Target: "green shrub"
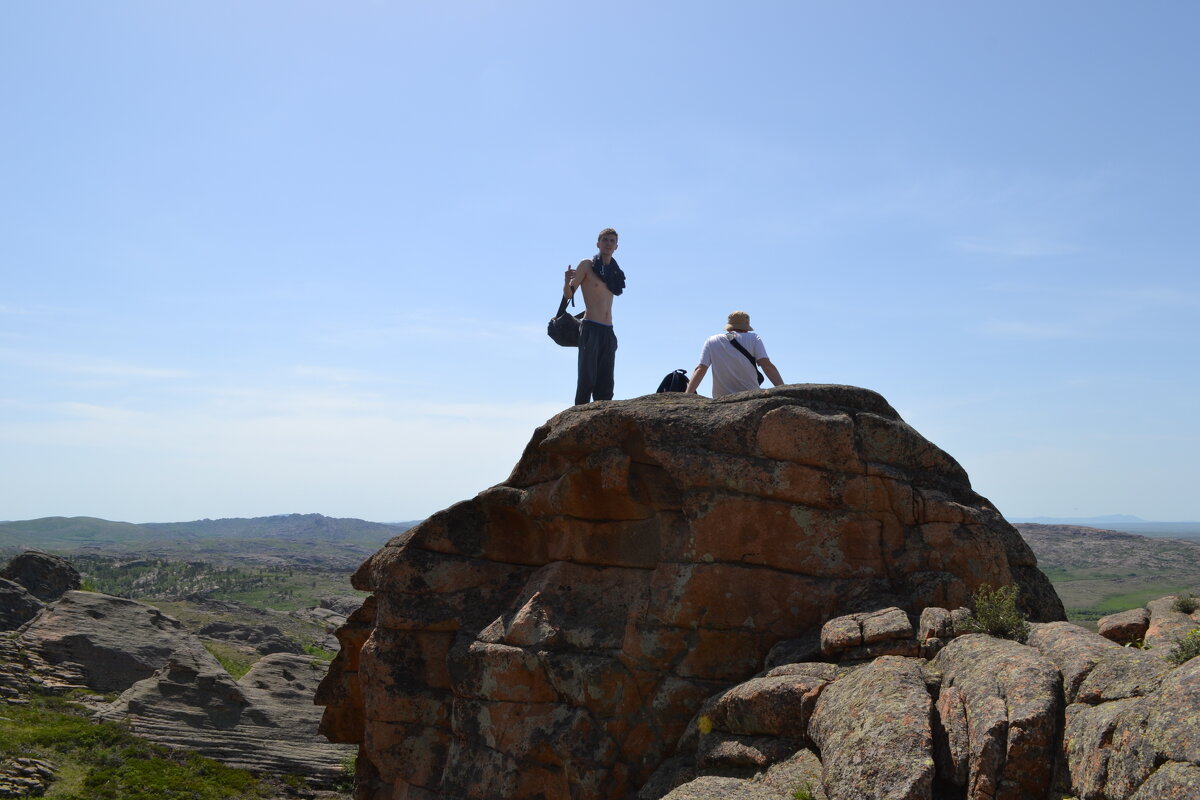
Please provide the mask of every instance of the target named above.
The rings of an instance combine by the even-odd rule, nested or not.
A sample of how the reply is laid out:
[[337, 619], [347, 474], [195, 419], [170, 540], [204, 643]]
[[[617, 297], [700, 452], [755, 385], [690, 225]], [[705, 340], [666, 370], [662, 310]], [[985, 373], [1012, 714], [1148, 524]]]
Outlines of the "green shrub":
[[1200, 655], [1200, 629], [1191, 630], [1184, 638], [1177, 641], [1166, 656], [1167, 660], [1176, 665], [1180, 665]]
[[340, 791], [347, 792], [354, 791], [357, 768], [357, 755], [350, 755], [341, 763], [341, 774], [335, 782], [335, 788]]
[[815, 800], [815, 795], [812, 788], [812, 784], [806, 781], [795, 790], [792, 795], [795, 800]]
[[6, 707], [0, 718], [0, 761], [19, 756], [47, 759], [59, 765], [58, 778], [48, 794], [58, 800], [246, 800], [273, 796], [268, 787], [251, 774], [187, 752], [172, 750], [138, 739], [121, 726], [111, 723], [93, 724], [88, 718], [88, 711], [61, 698], [32, 695], [28, 705]]
[[1193, 613], [1200, 605], [1200, 601], [1190, 592], [1185, 592], [1175, 596], [1172, 606], [1172, 610], [1180, 613], [1189, 614]]
[[1026, 615], [1017, 607], [1019, 589], [1014, 583], [994, 590], [987, 584], [982, 584], [972, 597], [971, 604], [973, 615], [965, 624], [968, 631], [988, 634], [997, 637], [1024, 643], [1028, 637], [1029, 629]]

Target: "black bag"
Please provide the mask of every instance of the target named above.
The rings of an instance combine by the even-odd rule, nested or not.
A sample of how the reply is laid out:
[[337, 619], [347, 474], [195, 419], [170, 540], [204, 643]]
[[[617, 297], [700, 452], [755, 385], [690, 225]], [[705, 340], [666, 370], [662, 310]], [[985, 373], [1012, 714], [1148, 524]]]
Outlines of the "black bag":
[[574, 299], [564, 296], [554, 317], [549, 321], [547, 333], [552, 340], [563, 347], [579, 347], [581, 321], [585, 313], [583, 312], [573, 316], [567, 313], [566, 309], [568, 301], [574, 306]]
[[676, 392], [685, 392], [689, 381], [686, 371], [682, 369], [676, 369], [664, 378], [655, 393]]
[[756, 361], [752, 354], [750, 353], [737, 341], [736, 334], [731, 336], [727, 334], [727, 339], [733, 347], [740, 351], [751, 363], [754, 366], [757, 378], [757, 383], [761, 386], [764, 381], [764, 375], [758, 370]]

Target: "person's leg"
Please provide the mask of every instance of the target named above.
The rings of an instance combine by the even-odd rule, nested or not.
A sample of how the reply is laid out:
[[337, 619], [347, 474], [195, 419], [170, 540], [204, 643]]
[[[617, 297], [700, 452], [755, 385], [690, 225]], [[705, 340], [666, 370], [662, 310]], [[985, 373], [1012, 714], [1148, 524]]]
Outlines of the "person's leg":
[[595, 400], [612, 400], [614, 392], [615, 355], [617, 348], [617, 340], [613, 328], [604, 328], [600, 339], [602, 344], [598, 353], [593, 392]]
[[596, 326], [585, 321], [581, 327], [579, 343], [577, 387], [575, 399], [576, 405], [589, 403], [591, 399], [596, 378], [599, 337], [595, 335]]

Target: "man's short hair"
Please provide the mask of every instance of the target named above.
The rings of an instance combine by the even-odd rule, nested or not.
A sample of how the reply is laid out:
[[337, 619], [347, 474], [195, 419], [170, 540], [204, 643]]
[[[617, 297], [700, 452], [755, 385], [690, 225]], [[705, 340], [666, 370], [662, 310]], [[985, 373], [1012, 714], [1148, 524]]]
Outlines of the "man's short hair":
[[597, 241], [598, 240], [608, 234], [612, 234], [616, 238], [619, 240], [619, 236], [616, 230], [610, 227], [605, 229], [601, 230], [597, 237]]

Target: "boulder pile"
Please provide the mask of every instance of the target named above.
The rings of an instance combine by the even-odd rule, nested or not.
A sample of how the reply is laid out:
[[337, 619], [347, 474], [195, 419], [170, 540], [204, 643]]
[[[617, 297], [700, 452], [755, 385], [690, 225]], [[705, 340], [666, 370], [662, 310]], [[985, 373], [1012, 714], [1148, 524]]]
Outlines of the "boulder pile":
[[[638, 800], [786, 800], [806, 786], [813, 800], [930, 800], [938, 797], [977, 800], [1194, 800], [1200, 793], [1200, 659], [1176, 667], [1162, 656], [1168, 650], [1125, 647], [1073, 624], [1032, 624], [1027, 645], [949, 627], [934, 638], [921, 631], [907, 643], [911, 652], [937, 652], [929, 658], [888, 655], [846, 662], [862, 651], [827, 647], [829, 661], [779, 665], [706, 700], [676, 745], [675, 752], [639, 790]], [[859, 621], [849, 616], [829, 621], [822, 630], [822, 645], [832, 645]], [[964, 610], [925, 609], [922, 619], [968, 616]], [[1149, 616], [1172, 600], [1152, 602]], [[1190, 618], [1192, 631], [1200, 625], [1200, 614]], [[897, 616], [898, 609], [885, 609], [880, 616]]]
[[[862, 749], [874, 733], [891, 737], [871, 747], [915, 755], [906, 784], [916, 793], [934, 782], [931, 684], [922, 656], [935, 656], [962, 697], [955, 708], [986, 701], [967, 688], [980, 669], [975, 646], [940, 647], [955, 623], [950, 610], [921, 619], [926, 608], [959, 609], [981, 585], [1018, 585], [1025, 612], [1036, 622], [1062, 620], [1064, 609], [1027, 545], [986, 499], [975, 493], [959, 464], [908, 426], [879, 395], [853, 386], [786, 386], [714, 400], [670, 393], [570, 408], [537, 430], [508, 480], [436, 515], [389, 542], [354, 574], [354, 588], [373, 594], [339, 632], [341, 651], [318, 693], [328, 737], [360, 745], [358, 797], [371, 800], [630, 798], [652, 779], [679, 792], [662, 774], [687, 778], [687, 770], [767, 769], [804, 750], [804, 764], [783, 766], [769, 778], [777, 787], [814, 768], [829, 785], [862, 788], [873, 780]], [[701, 731], [695, 718], [706, 702], [758, 676], [766, 693], [795, 699], [799, 717], [743, 722], [742, 704], [729, 699]], [[848, 673], [830, 665], [786, 667], [836, 657], [880, 659]], [[970, 750], [946, 746], [943, 760], [970, 781]], [[867, 707], [879, 718], [868, 730], [832, 708]], [[1027, 752], [1046, 754], [1053, 743], [1035, 739]], [[995, 657], [1018, 659], [1001, 643]], [[915, 638], [926, 627], [941, 634]]]

